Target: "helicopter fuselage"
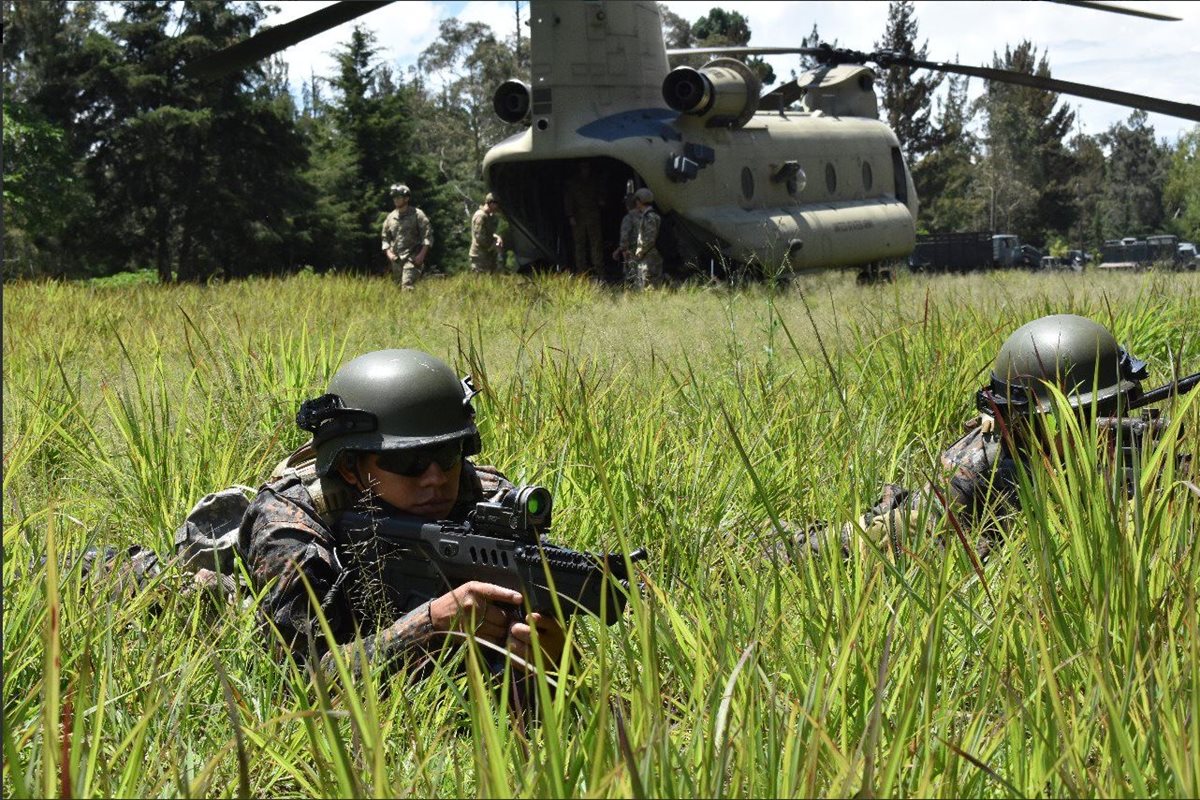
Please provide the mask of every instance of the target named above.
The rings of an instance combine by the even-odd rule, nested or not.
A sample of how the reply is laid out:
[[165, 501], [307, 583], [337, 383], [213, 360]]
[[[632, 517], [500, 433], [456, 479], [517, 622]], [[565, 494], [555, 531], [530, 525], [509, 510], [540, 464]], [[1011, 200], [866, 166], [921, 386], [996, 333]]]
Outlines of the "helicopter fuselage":
[[[532, 82], [523, 111], [529, 127], [487, 152], [483, 173], [515, 230], [518, 259], [568, 263], [570, 231], [562, 201], [564, 183], [580, 162], [587, 161], [602, 198], [605, 229], [615, 240], [628, 185], [650, 187], [664, 219], [666, 257], [694, 269], [707, 270], [715, 260], [758, 265], [766, 272], [866, 265], [908, 256], [915, 243], [916, 196], [895, 135], [876, 115], [871, 71], [862, 67], [824, 70], [812, 78], [803, 110], [756, 111], [759, 90], [752, 76], [744, 87], [726, 58], [712, 62], [713, 97], [696, 97], [697, 114], [668, 107], [667, 96], [678, 87], [663, 83], [669, 73], [655, 3], [593, 2], [534, 2], [531, 10]], [[699, 73], [683, 77], [705, 83]]]

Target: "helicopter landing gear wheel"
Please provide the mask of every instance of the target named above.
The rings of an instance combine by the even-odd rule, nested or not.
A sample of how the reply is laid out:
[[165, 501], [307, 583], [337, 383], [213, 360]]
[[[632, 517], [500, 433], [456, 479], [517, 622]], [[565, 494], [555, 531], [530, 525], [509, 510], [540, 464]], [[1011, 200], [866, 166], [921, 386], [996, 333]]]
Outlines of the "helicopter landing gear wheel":
[[895, 276], [891, 268], [881, 267], [878, 265], [869, 265], [858, 272], [856, 279], [856, 285], [863, 286], [885, 284], [894, 282]]

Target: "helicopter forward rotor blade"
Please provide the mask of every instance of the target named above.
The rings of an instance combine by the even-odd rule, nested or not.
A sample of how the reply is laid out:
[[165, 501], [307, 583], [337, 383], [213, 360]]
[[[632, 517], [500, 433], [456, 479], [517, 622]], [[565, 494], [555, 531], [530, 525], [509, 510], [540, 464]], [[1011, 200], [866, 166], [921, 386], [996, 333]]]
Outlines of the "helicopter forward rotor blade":
[[1155, 12], [1147, 11], [1101, 2], [1094, 2], [1090, 0], [1050, 0], [1060, 4], [1085, 8], [1161, 21], [1181, 21], [1181, 18]]
[[244, 68], [302, 41], [388, 4], [392, 0], [360, 0], [353, 2], [340, 2], [279, 26], [269, 28], [241, 42], [206, 56], [189, 65], [186, 70], [189, 75], [200, 78], [215, 78]]

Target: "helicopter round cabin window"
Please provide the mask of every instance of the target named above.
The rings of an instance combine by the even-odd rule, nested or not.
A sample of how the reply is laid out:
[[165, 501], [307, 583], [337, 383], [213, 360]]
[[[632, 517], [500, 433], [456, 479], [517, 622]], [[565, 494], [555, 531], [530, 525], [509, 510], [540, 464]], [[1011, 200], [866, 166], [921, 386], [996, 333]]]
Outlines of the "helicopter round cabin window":
[[741, 180], [742, 192], [746, 200], [752, 199], [754, 194], [754, 178], [752, 172], [749, 167], [743, 167], [741, 174]]
[[869, 162], [864, 161], [862, 165], [862, 177], [864, 190], [868, 191], [872, 188], [873, 182], [873, 173]]
[[837, 176], [835, 168], [832, 163], [827, 163], [825, 171], [825, 177], [827, 189], [830, 194], [835, 193], [837, 186]]

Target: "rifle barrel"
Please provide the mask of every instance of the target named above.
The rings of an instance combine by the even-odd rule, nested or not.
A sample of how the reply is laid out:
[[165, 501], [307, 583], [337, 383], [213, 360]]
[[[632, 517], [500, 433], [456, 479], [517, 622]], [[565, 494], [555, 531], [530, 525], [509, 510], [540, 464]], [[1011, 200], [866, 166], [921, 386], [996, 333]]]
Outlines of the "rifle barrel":
[[1135, 409], [1164, 400], [1173, 395], [1181, 395], [1188, 392], [1200, 384], [1200, 371], [1188, 376], [1164, 385], [1144, 394], [1137, 400], [1130, 404], [1130, 409]]

